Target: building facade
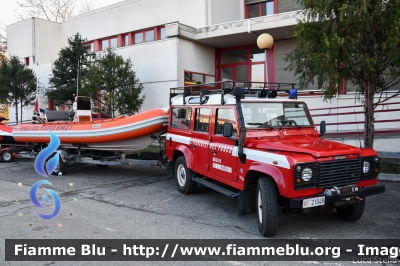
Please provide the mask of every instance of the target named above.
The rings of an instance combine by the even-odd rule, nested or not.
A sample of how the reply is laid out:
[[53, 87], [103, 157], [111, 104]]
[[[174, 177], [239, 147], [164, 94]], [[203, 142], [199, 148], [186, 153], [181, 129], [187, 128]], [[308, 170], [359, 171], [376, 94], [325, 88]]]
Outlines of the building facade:
[[61, 48], [67, 45], [67, 39], [78, 33], [87, 39], [92, 51], [99, 52], [109, 47], [115, 48], [116, 52], [126, 58], [130, 58], [134, 65], [134, 70], [145, 88], [146, 101], [142, 107], [142, 110], [168, 105], [169, 88], [197, 82], [210, 82], [228, 79], [265, 81], [266, 72], [265, 53], [257, 48], [256, 39], [261, 33], [268, 32], [275, 38], [274, 48], [268, 51], [269, 61], [269, 81], [280, 81], [291, 82], [295, 81], [294, 77], [283, 70], [286, 65], [282, 57], [295, 46], [294, 41], [288, 39], [288, 32], [295, 23], [295, 11], [299, 9], [294, 0], [255, 1], [251, 0], [128, 0], [70, 18], [67, 22], [58, 23], [32, 18], [8, 26], [9, 53], [19, 56], [24, 63], [37, 71], [42, 86], [49, 87], [48, 80], [51, 73], [52, 62], [56, 59]]
[[[78, 33], [85, 38], [92, 51], [98, 53], [109, 47], [115, 48], [116, 53], [132, 60], [134, 70], [145, 88], [144, 93], [146, 98], [141, 111], [169, 105], [169, 88], [192, 84], [228, 80], [246, 80], [296, 83], [296, 77], [289, 71], [284, 71], [288, 64], [283, 58], [295, 48], [297, 42], [289, 37], [289, 32], [296, 24], [296, 17], [301, 7], [293, 0], [138, 0], [128, 0], [91, 11], [71, 18], [66, 22], [58, 23], [32, 18], [8, 26], [8, 53], [18, 55], [23, 62], [37, 72], [41, 85], [47, 88], [53, 60], [57, 59], [59, 50], [67, 44], [67, 39]], [[303, 96], [314, 115], [314, 120], [318, 125], [321, 120], [327, 121], [329, 131], [338, 133], [339, 138], [343, 132], [362, 133], [364, 117], [361, 103], [356, 102], [354, 94], [337, 95], [331, 102], [326, 103], [318, 93]], [[396, 111], [385, 113], [381, 123], [377, 120], [376, 127], [400, 134], [400, 101], [395, 99], [382, 107]], [[256, 40], [261, 33], [270, 33], [275, 40], [274, 46], [265, 53], [256, 46]], [[23, 119], [30, 119], [31, 111], [25, 110]], [[358, 138], [348, 135], [352, 140], [348, 143], [357, 144]], [[43, 98], [39, 106], [48, 106]], [[14, 112], [10, 111], [10, 121], [16, 121], [12, 116]], [[318, 89], [311, 85], [307, 90], [312, 91]], [[341, 107], [348, 107], [351, 112]]]

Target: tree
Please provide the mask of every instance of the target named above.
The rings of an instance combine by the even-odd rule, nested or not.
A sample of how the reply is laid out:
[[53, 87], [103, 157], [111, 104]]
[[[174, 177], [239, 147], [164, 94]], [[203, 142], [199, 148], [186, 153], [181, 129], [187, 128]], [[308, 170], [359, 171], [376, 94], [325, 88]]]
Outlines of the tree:
[[[92, 0], [32, 0], [22, 0], [17, 2], [18, 4], [25, 12], [17, 14], [17, 20], [23, 20], [30, 17], [34, 17], [56, 22], [65, 22], [68, 18], [78, 14], [87, 12], [94, 9], [95, 7]], [[78, 7], [78, 10], [75, 9]]]
[[92, 64], [88, 67], [84, 82], [84, 92], [92, 95], [92, 100], [95, 104], [95, 106], [102, 106], [102, 110], [98, 110], [104, 114], [111, 117], [115, 117], [119, 115], [131, 115], [139, 111], [142, 104], [146, 96], [140, 96], [143, 90], [143, 86], [132, 69], [132, 64], [130, 59], [125, 60], [122, 56], [118, 55], [112, 49], [108, 49], [105, 53], [96, 58]]
[[7, 60], [6, 51], [7, 53], [7, 40], [5, 36], [0, 32], [0, 65]]
[[[287, 69], [298, 75], [300, 88], [304, 88], [316, 81], [319, 88], [324, 90], [325, 98], [330, 98], [336, 93], [337, 85], [346, 80], [358, 86], [358, 92], [365, 96], [364, 105], [365, 122], [364, 135], [364, 146], [373, 148], [374, 132], [374, 110], [378, 104], [400, 94], [399, 86], [400, 82], [400, 0], [334, 0], [296, 0], [305, 8], [300, 14], [298, 23], [292, 32], [292, 36], [296, 39], [297, 45], [295, 49], [284, 58], [290, 63]], [[386, 97], [387, 90], [394, 90], [397, 92]], [[381, 95], [374, 103], [374, 93]]]
[[22, 64], [17, 56], [13, 55], [7, 62], [0, 65], [0, 98], [5, 99], [7, 103], [15, 105], [15, 110], [16, 122], [18, 122], [18, 106], [20, 107], [21, 117], [21, 123], [22, 121], [22, 114], [23, 107], [27, 106], [32, 104], [35, 98], [36, 84], [36, 77], [33, 71]]
[[[76, 94], [77, 88], [77, 83], [79, 83], [79, 88], [85, 73], [85, 69], [83, 66], [87, 65], [88, 61], [88, 46], [84, 46], [85, 39], [82, 38], [78, 32], [74, 37], [68, 38], [68, 46], [61, 49], [59, 53], [59, 57], [54, 62], [52, 68], [52, 73], [49, 80], [50, 89], [46, 90], [45, 94], [48, 99], [54, 100], [56, 105], [66, 102], [72, 103], [74, 99], [73, 95]], [[79, 72], [79, 79], [78, 76], [78, 70]]]

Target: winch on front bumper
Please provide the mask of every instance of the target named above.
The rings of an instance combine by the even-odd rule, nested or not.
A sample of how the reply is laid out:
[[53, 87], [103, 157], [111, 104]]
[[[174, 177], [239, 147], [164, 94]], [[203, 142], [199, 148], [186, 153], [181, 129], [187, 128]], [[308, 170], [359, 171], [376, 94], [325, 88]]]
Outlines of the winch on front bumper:
[[385, 192], [385, 185], [376, 185], [360, 188], [354, 185], [349, 186], [341, 187], [334, 187], [327, 189], [325, 189], [323, 193], [310, 197], [298, 198], [290, 199], [290, 208], [301, 209], [323, 206], [330, 204], [334, 204], [335, 207], [342, 205], [355, 203], [361, 200], [367, 196], [379, 194]]

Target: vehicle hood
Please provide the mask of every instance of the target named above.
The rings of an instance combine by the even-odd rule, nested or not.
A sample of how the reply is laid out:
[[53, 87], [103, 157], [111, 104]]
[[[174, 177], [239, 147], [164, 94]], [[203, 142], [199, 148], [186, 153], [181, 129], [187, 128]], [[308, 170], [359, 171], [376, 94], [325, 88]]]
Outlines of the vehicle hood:
[[252, 139], [246, 140], [244, 146], [245, 148], [260, 149], [272, 151], [281, 151], [288, 152], [305, 153], [309, 154], [315, 157], [323, 157], [360, 154], [361, 150], [357, 147], [319, 138], [311, 137], [305, 137], [303, 138], [291, 138], [289, 139], [285, 138], [277, 140], [267, 139]]

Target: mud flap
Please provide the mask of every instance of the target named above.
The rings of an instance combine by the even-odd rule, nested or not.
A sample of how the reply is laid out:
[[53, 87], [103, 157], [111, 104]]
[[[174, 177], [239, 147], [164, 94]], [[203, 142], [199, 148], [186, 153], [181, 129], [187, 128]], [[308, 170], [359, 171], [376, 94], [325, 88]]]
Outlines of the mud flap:
[[175, 167], [175, 162], [170, 161], [167, 165], [166, 167], [167, 173], [167, 177], [173, 178], [173, 174]]
[[256, 190], [244, 190], [239, 192], [238, 199], [238, 214], [239, 216], [254, 213], [256, 212]]

